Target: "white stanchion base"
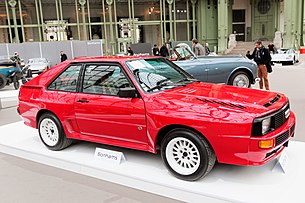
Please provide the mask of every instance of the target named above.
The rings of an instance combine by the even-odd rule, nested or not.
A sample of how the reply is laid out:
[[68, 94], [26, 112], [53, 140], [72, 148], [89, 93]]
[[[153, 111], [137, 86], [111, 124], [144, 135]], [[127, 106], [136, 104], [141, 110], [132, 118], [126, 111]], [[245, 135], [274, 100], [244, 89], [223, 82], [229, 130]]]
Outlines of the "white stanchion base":
[[[245, 167], [221, 164], [217, 164], [208, 176], [196, 182], [189, 182], [180, 180], [172, 176], [164, 166], [159, 155], [156, 155], [145, 152], [85, 142], [78, 142], [68, 148], [61, 151], [50, 151], [43, 145], [39, 138], [37, 130], [26, 126], [21, 122], [18, 122], [0, 127], [1, 136], [0, 139], [0, 151], [12, 155], [44, 164], [115, 183], [183, 201], [190, 202], [269, 202], [304, 202], [305, 166], [304, 156], [305, 154], [305, 143], [299, 142], [290, 142], [289, 147], [285, 149], [288, 160], [286, 167], [286, 174], [281, 170], [273, 170], [277, 160], [276, 159], [262, 166]], [[127, 160], [118, 165], [101, 160], [94, 157], [94, 153], [96, 147], [97, 147], [123, 152]]]
[[0, 109], [2, 108], [6, 108], [10, 107], [17, 106], [18, 102], [18, 98], [19, 90], [9, 90], [5, 91], [0, 91]]

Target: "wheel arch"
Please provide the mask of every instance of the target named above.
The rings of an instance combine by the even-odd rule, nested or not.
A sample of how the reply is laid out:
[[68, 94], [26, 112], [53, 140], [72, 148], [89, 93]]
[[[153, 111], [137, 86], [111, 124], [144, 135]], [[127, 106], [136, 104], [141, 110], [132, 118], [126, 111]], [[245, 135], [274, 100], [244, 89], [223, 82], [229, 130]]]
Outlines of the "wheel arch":
[[[215, 154], [215, 151], [209, 140], [199, 131], [194, 128], [187, 126], [179, 124], [173, 124], [165, 126], [164, 127], [160, 129], [157, 135], [156, 144], [156, 148], [159, 149], [160, 149], [161, 143], [164, 138], [165, 138], [166, 134], [172, 130], [180, 128], [181, 129], [186, 129], [194, 132], [200, 135], [209, 145], [214, 152]], [[217, 155], [216, 158], [217, 160]]]
[[248, 74], [250, 78], [250, 84], [253, 84], [254, 82], [254, 78], [255, 80], [253, 73], [248, 67], [242, 66], [241, 67], [237, 67], [232, 71], [227, 79], [226, 84], [229, 84], [229, 82], [233, 74], [234, 75], [236, 72], [241, 71], [242, 71]]
[[36, 128], [38, 128], [40, 117], [45, 113], [50, 113], [54, 115], [58, 120], [60, 120], [57, 115], [53, 112], [49, 110], [45, 109], [41, 109], [37, 114], [36, 119]]

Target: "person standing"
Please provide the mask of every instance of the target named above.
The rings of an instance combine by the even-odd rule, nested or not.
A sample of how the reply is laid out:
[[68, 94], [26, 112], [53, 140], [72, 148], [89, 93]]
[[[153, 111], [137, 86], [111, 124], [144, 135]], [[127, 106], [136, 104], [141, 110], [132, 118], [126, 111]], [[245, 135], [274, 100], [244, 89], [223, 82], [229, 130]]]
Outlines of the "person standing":
[[210, 51], [208, 43], [205, 43], [205, 47], [204, 45], [205, 50], [205, 54], [206, 56], [210, 54]]
[[131, 47], [128, 47], [127, 50], [127, 52], [129, 56], [133, 56], [134, 54], [133, 49], [132, 51]]
[[168, 49], [165, 44], [160, 48], [160, 55], [164, 57], [168, 57], [169, 56], [169, 52]]
[[21, 65], [21, 60], [19, 56], [18, 52], [14, 52], [14, 56], [11, 57], [11, 59], [14, 63], [15, 61], [15, 66], [18, 67], [22, 66]]
[[60, 58], [61, 62], [68, 60], [67, 59], [67, 55], [62, 51], [60, 51]]
[[268, 49], [267, 49], [263, 46], [261, 41], [257, 41], [255, 44], [255, 48], [252, 54], [251, 55], [249, 50], [247, 53], [247, 57], [250, 59], [254, 59], [258, 66], [258, 76], [260, 79], [259, 86], [262, 90], [264, 85], [266, 90], [270, 90], [268, 78], [268, 71], [267, 66], [269, 66], [270, 65], [271, 57]]
[[273, 42], [269, 43], [268, 48], [270, 53], [275, 54], [276, 53], [276, 49], [273, 43], [271, 43]]
[[197, 39], [193, 39], [192, 41], [192, 45], [193, 51], [194, 52], [196, 56], [202, 56], [206, 55], [205, 48], [199, 43]]
[[159, 56], [160, 54], [159, 48], [158, 48], [156, 44], [155, 44], [153, 48], [153, 55], [155, 56]]

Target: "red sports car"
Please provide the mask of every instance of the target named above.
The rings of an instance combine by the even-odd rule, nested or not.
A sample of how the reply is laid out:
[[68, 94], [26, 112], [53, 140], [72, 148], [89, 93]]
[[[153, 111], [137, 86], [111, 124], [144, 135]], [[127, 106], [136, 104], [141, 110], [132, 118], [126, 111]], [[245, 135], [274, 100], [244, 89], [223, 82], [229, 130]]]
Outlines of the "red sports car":
[[95, 58], [82, 58], [64, 62], [54, 67], [21, 86], [20, 90], [18, 111], [24, 120], [25, 124], [38, 129], [41, 140], [50, 150], [61, 150], [67, 147], [75, 140], [83, 140], [124, 147], [156, 153], [160, 150], [163, 161], [171, 173], [180, 179], [194, 181], [208, 174], [216, 162], [240, 165], [258, 165], [266, 163], [277, 156], [288, 144], [289, 139], [294, 135], [296, 118], [290, 110], [288, 98], [282, 94], [265, 91], [199, 82], [176, 65], [166, 59], [158, 57], [97, 57]]

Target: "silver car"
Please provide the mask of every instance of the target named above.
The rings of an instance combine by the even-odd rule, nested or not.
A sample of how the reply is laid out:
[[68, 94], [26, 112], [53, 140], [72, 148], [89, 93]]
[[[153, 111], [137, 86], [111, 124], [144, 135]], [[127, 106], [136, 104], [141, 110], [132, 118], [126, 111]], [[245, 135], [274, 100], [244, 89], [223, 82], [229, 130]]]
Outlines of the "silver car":
[[174, 57], [171, 58], [172, 61], [194, 77], [199, 80], [204, 82], [217, 83], [222, 83], [224, 84], [242, 87], [249, 87], [257, 81], [258, 81], [257, 74], [257, 64], [251, 60], [245, 57], [239, 56], [201, 56], [197, 57], [190, 49], [188, 46], [178, 46], [173, 49], [174, 53]]
[[45, 58], [31, 58], [31, 60], [30, 58], [25, 66], [32, 71], [33, 74], [39, 74], [50, 68], [50, 62]]

